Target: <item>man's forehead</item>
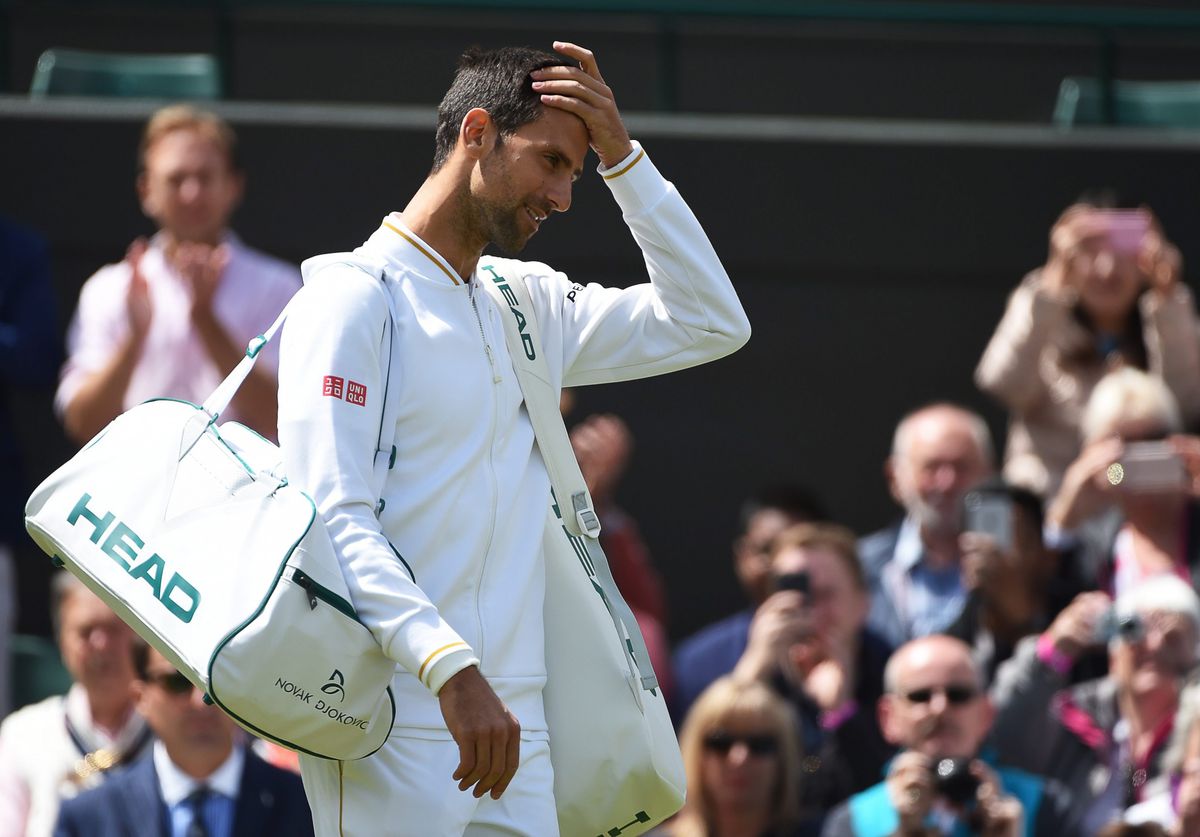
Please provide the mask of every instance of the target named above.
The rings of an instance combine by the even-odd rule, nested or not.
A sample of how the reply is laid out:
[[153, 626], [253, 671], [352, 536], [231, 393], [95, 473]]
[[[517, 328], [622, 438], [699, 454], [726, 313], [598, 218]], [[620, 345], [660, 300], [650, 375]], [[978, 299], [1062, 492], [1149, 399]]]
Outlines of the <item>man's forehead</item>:
[[576, 172], [581, 171], [589, 146], [589, 137], [586, 126], [580, 118], [568, 112], [553, 107], [543, 107], [540, 118], [519, 127], [515, 133], [530, 142], [552, 149], [563, 155]]
[[917, 688], [957, 685], [977, 680], [977, 674], [968, 650], [956, 643], [946, 642], [924, 642], [907, 649], [901, 658], [896, 673], [898, 685], [902, 691]]

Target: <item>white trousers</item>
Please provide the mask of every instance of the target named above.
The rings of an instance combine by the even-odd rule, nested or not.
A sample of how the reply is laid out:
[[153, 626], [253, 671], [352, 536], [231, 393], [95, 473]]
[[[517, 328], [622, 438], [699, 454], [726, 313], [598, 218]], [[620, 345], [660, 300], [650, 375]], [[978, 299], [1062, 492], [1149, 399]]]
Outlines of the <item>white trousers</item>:
[[456, 742], [405, 737], [396, 729], [382, 749], [370, 757], [354, 761], [330, 761], [301, 754], [300, 763], [304, 786], [313, 814], [316, 837], [494, 837], [559, 837], [553, 794], [553, 777], [548, 742], [521, 738], [520, 766], [512, 782], [498, 801], [486, 794], [477, 800], [470, 790], [461, 792], [452, 777], [460, 758]]

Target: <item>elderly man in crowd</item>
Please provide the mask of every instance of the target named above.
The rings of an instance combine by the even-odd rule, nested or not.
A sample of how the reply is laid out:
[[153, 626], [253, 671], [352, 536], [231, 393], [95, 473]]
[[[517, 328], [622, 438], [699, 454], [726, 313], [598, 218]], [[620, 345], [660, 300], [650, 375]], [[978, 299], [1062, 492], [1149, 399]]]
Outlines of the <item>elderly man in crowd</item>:
[[[1119, 596], [1114, 607], [1104, 592], [1081, 593], [1041, 636], [1024, 639], [1013, 657], [999, 669], [993, 695], [998, 711], [995, 733], [996, 750], [1004, 762], [1057, 778], [1066, 785], [1085, 833], [1095, 833], [1127, 808], [1157, 793], [1168, 783], [1161, 762], [1175, 718], [1184, 677], [1196, 665], [1200, 643], [1200, 599], [1189, 585], [1174, 575], [1160, 575], [1146, 580]], [[1085, 649], [1108, 641], [1110, 674], [1064, 689], [1073, 663]]]
[[823, 831], [824, 837], [881, 837], [885, 835], [982, 834], [991, 837], [1019, 837], [1023, 835], [1071, 835], [1067, 800], [1056, 785], [1012, 767], [991, 765], [979, 751], [992, 725], [994, 709], [982, 687], [980, 673], [965, 643], [945, 635], [933, 635], [908, 642], [894, 653], [885, 672], [886, 693], [879, 701], [878, 712], [884, 735], [903, 750], [890, 764], [886, 780], [852, 797], [830, 814]]
[[66, 571], [60, 571], [52, 580], [52, 606], [62, 659], [74, 681], [66, 696], [53, 696], [12, 713], [0, 726], [0, 836], [5, 837], [44, 837], [51, 833], [61, 800], [101, 782], [109, 769], [137, 758], [153, 736], [136, 709], [129, 687], [134, 677], [130, 648], [135, 635], [102, 600]]
[[858, 548], [872, 597], [869, 625], [895, 647], [913, 638], [944, 630], [959, 617], [967, 598], [960, 563], [961, 505], [966, 492], [993, 472], [993, 446], [987, 426], [979, 416], [953, 404], [937, 403], [917, 410], [902, 419], [895, 432], [892, 451], [885, 467], [892, 495], [907, 513], [902, 522], [862, 539]]

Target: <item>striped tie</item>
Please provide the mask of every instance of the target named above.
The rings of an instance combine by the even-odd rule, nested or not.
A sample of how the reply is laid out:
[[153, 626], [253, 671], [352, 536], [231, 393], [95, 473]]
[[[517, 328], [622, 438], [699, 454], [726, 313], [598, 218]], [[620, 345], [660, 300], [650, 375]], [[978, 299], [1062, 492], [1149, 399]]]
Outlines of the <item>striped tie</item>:
[[185, 837], [210, 837], [210, 832], [204, 821], [203, 814], [204, 803], [212, 794], [206, 786], [200, 786], [189, 795], [185, 801], [191, 814], [191, 819], [185, 831]]

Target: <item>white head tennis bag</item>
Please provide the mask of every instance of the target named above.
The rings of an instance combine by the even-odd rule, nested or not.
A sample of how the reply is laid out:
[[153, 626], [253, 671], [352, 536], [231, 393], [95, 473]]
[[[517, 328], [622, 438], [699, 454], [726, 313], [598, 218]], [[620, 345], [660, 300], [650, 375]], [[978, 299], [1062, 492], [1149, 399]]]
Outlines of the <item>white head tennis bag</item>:
[[[286, 308], [265, 335], [253, 340], [246, 356], [202, 406], [166, 399], [148, 401], [122, 414], [37, 488], [26, 505], [26, 527], [36, 543], [87, 585], [233, 719], [250, 732], [296, 750], [331, 759], [357, 759], [374, 753], [388, 739], [395, 713], [389, 686], [395, 667], [357, 618], [329, 537], [311, 499], [283, 476], [279, 448], [240, 424], [215, 422], [251, 369], [259, 350], [275, 335], [286, 315]], [[394, 315], [385, 334], [391, 341]]]

